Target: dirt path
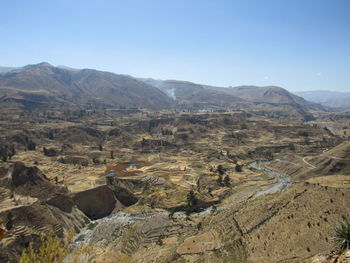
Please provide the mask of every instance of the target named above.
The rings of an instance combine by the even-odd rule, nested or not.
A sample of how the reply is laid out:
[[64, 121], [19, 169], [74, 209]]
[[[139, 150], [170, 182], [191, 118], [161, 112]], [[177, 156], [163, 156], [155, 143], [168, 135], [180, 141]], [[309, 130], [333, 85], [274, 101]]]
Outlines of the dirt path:
[[314, 169], [317, 168], [317, 167], [311, 164], [304, 159], [307, 157], [303, 157], [305, 158], [302, 158], [303, 162], [308, 165]]

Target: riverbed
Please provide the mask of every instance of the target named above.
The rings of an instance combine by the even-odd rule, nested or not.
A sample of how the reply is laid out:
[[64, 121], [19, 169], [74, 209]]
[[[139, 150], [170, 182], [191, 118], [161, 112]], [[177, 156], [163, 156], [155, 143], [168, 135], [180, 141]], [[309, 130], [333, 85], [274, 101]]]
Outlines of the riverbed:
[[[144, 221], [156, 216], [170, 216], [170, 212], [164, 211], [162, 212], [146, 214], [131, 214], [120, 212], [98, 220], [94, 221], [79, 234], [75, 240], [74, 245], [75, 246], [83, 243], [88, 245], [96, 241], [100, 237], [111, 232], [116, 228], [120, 228], [126, 225], [140, 221]], [[291, 179], [288, 177], [278, 172], [267, 168], [262, 165], [267, 161], [254, 161], [246, 165], [246, 167], [262, 172], [275, 178], [277, 183], [267, 189], [261, 190], [253, 194], [250, 198], [256, 198], [260, 196], [277, 192], [288, 188], [291, 184]], [[221, 211], [233, 206], [236, 203], [231, 203], [215, 207], [209, 207], [198, 212], [190, 213], [191, 218], [210, 214], [214, 211]], [[188, 215], [184, 212], [177, 212], [172, 215], [173, 218], [186, 218]]]

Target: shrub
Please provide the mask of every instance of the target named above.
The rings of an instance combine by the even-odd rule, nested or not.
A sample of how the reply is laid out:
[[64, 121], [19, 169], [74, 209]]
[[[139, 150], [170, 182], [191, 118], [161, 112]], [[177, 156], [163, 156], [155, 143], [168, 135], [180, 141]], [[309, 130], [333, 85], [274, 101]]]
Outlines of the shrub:
[[71, 250], [69, 246], [72, 240], [74, 232], [70, 231], [63, 240], [62, 239], [52, 234], [51, 233], [45, 236], [43, 234], [40, 238], [40, 244], [38, 248], [34, 248], [32, 243], [26, 248], [24, 249], [20, 258], [19, 263], [63, 263], [67, 262], [74, 263], [85, 263], [89, 262], [91, 252], [91, 248], [89, 248], [82, 246], [76, 249]]
[[235, 168], [235, 171], [238, 172], [242, 172], [243, 168], [242, 169], [242, 165], [237, 164]]
[[231, 185], [231, 180], [229, 176], [227, 174], [224, 179], [224, 184], [226, 187], [230, 187]]
[[187, 196], [187, 200], [188, 204], [189, 207], [197, 205], [198, 201], [198, 199], [197, 199], [195, 194], [193, 190], [190, 190], [190, 191]]
[[337, 225], [335, 229], [334, 241], [339, 249], [342, 250], [346, 250], [350, 249], [350, 221], [348, 220], [344, 220]]

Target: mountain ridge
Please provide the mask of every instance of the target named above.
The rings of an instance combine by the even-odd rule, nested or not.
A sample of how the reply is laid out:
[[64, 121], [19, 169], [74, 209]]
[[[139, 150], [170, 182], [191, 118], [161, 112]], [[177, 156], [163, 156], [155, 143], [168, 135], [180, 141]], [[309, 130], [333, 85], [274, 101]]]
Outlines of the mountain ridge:
[[[21, 91], [23, 95], [41, 91], [47, 92], [51, 98], [57, 101], [85, 105], [91, 103], [98, 105], [108, 106], [133, 107], [141, 107], [157, 109], [171, 107], [173, 101], [158, 89], [134, 78], [128, 76], [90, 69], [72, 70], [60, 67], [55, 67], [45, 62], [26, 66], [17, 71], [11, 71], [0, 74], [0, 96], [2, 100], [16, 99], [14, 93], [18, 95], [13, 89], [17, 89]], [[29, 99], [24, 96], [21, 100], [25, 101]]]
[[76, 69], [64, 66], [55, 67], [46, 62], [33, 64], [5, 72], [0, 73], [0, 103], [6, 103], [10, 105], [18, 105], [23, 108], [53, 105], [67, 105], [105, 107], [145, 108], [154, 109], [169, 109], [174, 108], [194, 110], [241, 110], [255, 113], [262, 116], [283, 118], [292, 115], [298, 119], [309, 120], [313, 118], [311, 111], [324, 110], [319, 105], [305, 100], [280, 87], [272, 86], [258, 87], [260, 86], [217, 87], [185, 81], [173, 80], [158, 80], [150, 78], [144, 79], [92, 69]]

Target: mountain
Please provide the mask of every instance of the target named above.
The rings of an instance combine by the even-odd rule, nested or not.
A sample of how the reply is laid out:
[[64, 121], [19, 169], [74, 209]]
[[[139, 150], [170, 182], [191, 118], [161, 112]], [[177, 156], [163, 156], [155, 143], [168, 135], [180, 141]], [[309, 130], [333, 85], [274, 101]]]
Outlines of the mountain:
[[228, 107], [237, 110], [243, 110], [270, 117], [294, 117], [298, 119], [309, 120], [313, 119], [311, 112], [323, 110], [319, 105], [307, 101], [300, 97], [293, 94], [282, 88], [273, 86], [263, 87], [251, 86], [229, 87], [228, 88], [203, 85], [185, 81], [168, 80], [140, 79], [143, 81], [160, 89], [170, 97], [175, 100], [178, 105], [186, 105], [197, 108], [214, 107]]
[[167, 108], [171, 106], [173, 102], [168, 96], [158, 89], [150, 85], [129, 76], [121, 75], [89, 69], [78, 70], [65, 67], [55, 67], [47, 63], [41, 63], [27, 66], [15, 71], [11, 71], [0, 73], [0, 103], [15, 103], [24, 107], [32, 107], [50, 105], [56, 103], [66, 103], [84, 105], [90, 104], [106, 106], [141, 107], [155, 109]]
[[350, 107], [350, 92], [340, 92], [324, 90], [319, 90], [315, 91], [311, 91], [299, 92], [294, 93], [302, 97], [307, 100], [312, 102], [321, 104], [322, 105], [327, 107], [338, 108], [343, 108]]
[[248, 106], [249, 102], [245, 102], [245, 101], [233, 95], [227, 94], [225, 92], [218, 90], [214, 87], [205, 85], [198, 84], [186, 81], [170, 80], [160, 81], [162, 80], [147, 79], [143, 79], [143, 81], [158, 88], [165, 93], [171, 98], [175, 100], [177, 103], [179, 105], [196, 108], [219, 107], [232, 107], [238, 109], [245, 106]]
[[137, 79], [127, 75], [122, 75], [90, 69], [76, 69], [63, 66], [55, 67], [47, 63], [40, 63], [10, 70], [0, 73], [0, 104], [4, 108], [25, 108], [65, 106], [70, 105], [101, 107], [136, 107], [154, 109], [169, 109], [175, 106], [180, 109], [203, 110], [242, 110], [271, 118], [292, 118], [304, 120], [309, 120], [313, 118], [311, 112], [321, 110], [319, 106], [293, 94], [282, 88], [271, 86], [265, 87], [247, 86], [223, 88], [193, 83], [188, 81], [144, 79]]
[[293, 104], [302, 106], [307, 107], [315, 107], [300, 97], [293, 94], [282, 88], [274, 86], [259, 87], [255, 86], [240, 86], [238, 87], [231, 87], [226, 89], [226, 93], [233, 94], [236, 96], [249, 101], [257, 103], [282, 104]]

